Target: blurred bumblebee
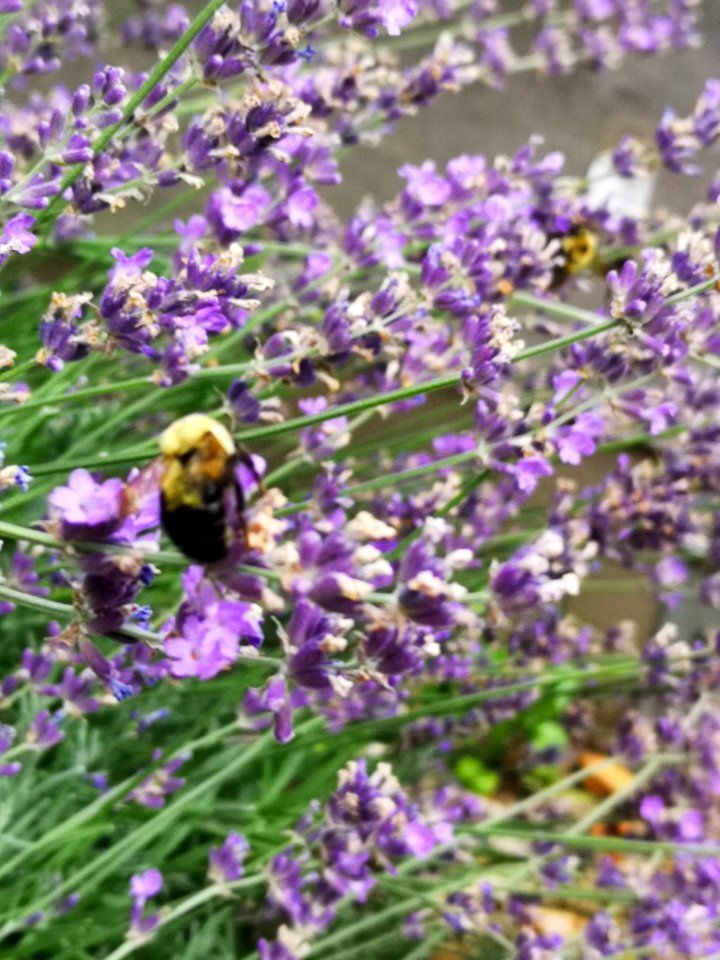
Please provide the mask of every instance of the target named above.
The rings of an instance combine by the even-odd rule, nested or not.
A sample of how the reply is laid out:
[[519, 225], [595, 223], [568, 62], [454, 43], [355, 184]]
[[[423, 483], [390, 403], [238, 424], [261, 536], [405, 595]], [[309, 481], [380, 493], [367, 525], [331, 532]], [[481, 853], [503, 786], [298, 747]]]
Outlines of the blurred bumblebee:
[[551, 239], [557, 239], [560, 243], [560, 261], [554, 266], [550, 285], [550, 289], [555, 289], [565, 283], [569, 277], [589, 268], [596, 268], [599, 264], [597, 235], [587, 226], [577, 222], [565, 234], [551, 235]]
[[226, 558], [233, 543], [246, 536], [244, 512], [245, 499], [236, 471], [238, 464], [243, 461], [258, 481], [258, 477], [249, 455], [238, 450], [229, 431], [211, 418], [203, 414], [191, 414], [172, 423], [160, 437], [161, 458], [158, 462], [162, 526], [173, 544], [191, 560], [207, 564], [219, 562]]

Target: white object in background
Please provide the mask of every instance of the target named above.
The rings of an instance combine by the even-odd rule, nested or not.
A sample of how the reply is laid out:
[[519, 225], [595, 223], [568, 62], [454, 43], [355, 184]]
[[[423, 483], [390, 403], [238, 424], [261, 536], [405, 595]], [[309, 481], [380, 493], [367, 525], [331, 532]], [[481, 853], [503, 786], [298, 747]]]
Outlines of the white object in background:
[[587, 202], [588, 207], [593, 210], [604, 208], [612, 215], [618, 217], [627, 216], [637, 220], [649, 216], [658, 174], [650, 172], [631, 177], [621, 177], [613, 165], [612, 152], [608, 150], [597, 155], [591, 163], [586, 176], [588, 181]]

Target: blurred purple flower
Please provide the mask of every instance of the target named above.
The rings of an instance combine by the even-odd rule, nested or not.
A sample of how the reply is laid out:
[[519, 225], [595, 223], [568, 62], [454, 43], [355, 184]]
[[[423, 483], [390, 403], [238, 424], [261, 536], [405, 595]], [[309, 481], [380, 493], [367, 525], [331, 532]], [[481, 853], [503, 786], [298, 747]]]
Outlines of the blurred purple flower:
[[0, 234], [0, 267], [14, 254], [24, 254], [29, 252], [37, 242], [37, 238], [28, 228], [34, 224], [35, 218], [28, 214], [18, 214], [5, 223]]
[[249, 846], [244, 837], [231, 831], [221, 846], [211, 848], [209, 854], [209, 867], [208, 874], [210, 879], [216, 883], [228, 883], [241, 878], [244, 872], [242, 864], [249, 850]]
[[182, 578], [186, 596], [175, 618], [165, 628], [164, 649], [168, 659], [171, 674], [176, 677], [195, 676], [202, 680], [210, 679], [234, 664], [241, 652], [241, 644], [258, 647], [262, 641], [262, 610], [258, 605], [219, 595], [217, 586], [204, 577], [203, 568], [195, 566], [189, 568]]

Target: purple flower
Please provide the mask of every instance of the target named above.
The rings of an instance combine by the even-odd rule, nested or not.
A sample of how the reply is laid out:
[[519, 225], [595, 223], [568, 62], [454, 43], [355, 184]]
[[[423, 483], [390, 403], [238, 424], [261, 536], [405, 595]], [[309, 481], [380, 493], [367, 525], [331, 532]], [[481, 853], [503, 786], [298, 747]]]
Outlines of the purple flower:
[[130, 883], [130, 892], [132, 897], [137, 901], [145, 902], [159, 893], [163, 885], [163, 878], [161, 872], [155, 868], [151, 868], [143, 873], [132, 875]]
[[137, 938], [147, 936], [158, 925], [160, 918], [158, 913], [143, 915], [146, 903], [160, 892], [163, 886], [163, 878], [161, 872], [154, 867], [142, 873], [133, 875], [130, 882], [130, 894], [133, 899], [130, 915], [129, 936]]
[[68, 475], [68, 485], [55, 488], [47, 498], [51, 513], [51, 520], [58, 525], [59, 533], [63, 540], [100, 541], [106, 540], [119, 530], [124, 521], [124, 482], [117, 478], [111, 478], [101, 483], [97, 482], [87, 470], [78, 467]]
[[312, 690], [330, 692], [332, 688], [333, 663], [331, 658], [333, 653], [344, 649], [346, 642], [342, 635], [349, 622], [327, 613], [308, 600], [301, 598], [296, 603], [287, 628], [286, 650], [288, 657], [290, 674], [298, 684]]
[[425, 206], [434, 207], [442, 206], [450, 195], [451, 187], [447, 180], [436, 173], [435, 163], [431, 161], [425, 161], [419, 168], [408, 164], [400, 168], [398, 173], [407, 180], [406, 193], [414, 200]]
[[509, 31], [503, 27], [480, 27], [475, 36], [475, 41], [478, 47], [478, 57], [479, 63], [486, 74], [489, 85], [497, 89], [502, 89], [508, 74], [516, 58], [510, 42]]
[[171, 4], [165, 11], [154, 8], [144, 9], [140, 16], [131, 18], [125, 21], [122, 32], [124, 43], [139, 41], [147, 48], [156, 50], [170, 47], [186, 30], [189, 22], [187, 12], [180, 4]]
[[287, 198], [286, 207], [288, 218], [293, 225], [307, 230], [312, 227], [314, 223], [313, 212], [319, 203], [319, 199], [313, 188], [308, 185], [304, 185], [292, 191]]
[[376, 36], [378, 25], [383, 25], [390, 36], [398, 36], [401, 31], [415, 16], [418, 8], [415, 0], [340, 0], [338, 8], [341, 15], [339, 22], [341, 27], [362, 29], [368, 36]]
[[275, 736], [278, 742], [284, 744], [292, 740], [294, 735], [292, 721], [294, 704], [291, 696], [288, 691], [285, 678], [281, 676], [275, 676], [268, 680], [261, 694], [253, 689], [248, 690], [243, 701], [243, 710], [250, 717], [269, 712], [272, 716]]
[[301, 937], [285, 926], [281, 926], [278, 932], [278, 939], [270, 943], [264, 938], [260, 938], [258, 942], [258, 949], [260, 960], [299, 960], [305, 953]]
[[0, 754], [5, 753], [13, 743], [16, 737], [16, 729], [7, 724], [0, 724]]
[[223, 244], [227, 244], [239, 238], [263, 219], [271, 204], [271, 198], [267, 191], [259, 186], [238, 184], [236, 188], [227, 186], [213, 192], [208, 203], [207, 218]]
[[[269, 903], [286, 916], [294, 927], [281, 926], [275, 943], [265, 943], [261, 956], [273, 959], [294, 956], [292, 949], [303, 949], [307, 940], [326, 927], [334, 917], [336, 904], [345, 896], [364, 904], [377, 879], [377, 873], [394, 872], [396, 862], [404, 857], [425, 857], [440, 843], [448, 841], [452, 835], [452, 827], [444, 821], [431, 826], [422, 818], [401, 789], [388, 764], [381, 763], [372, 774], [368, 774], [365, 761], [351, 761], [339, 774], [337, 789], [330, 798], [325, 811], [320, 812], [314, 804], [295, 829], [299, 844], [272, 858], [269, 867]], [[321, 866], [315, 870], [311, 858]]]
[[4, 264], [12, 254], [24, 254], [29, 252], [37, 242], [37, 238], [28, 228], [35, 222], [35, 218], [28, 214], [17, 214], [5, 224], [0, 235], [0, 265]]
[[259, 419], [262, 408], [261, 403], [250, 389], [245, 380], [237, 379], [228, 387], [228, 399], [233, 411], [240, 421], [244, 423], [254, 423]]
[[195, 676], [203, 680], [210, 679], [234, 664], [241, 652], [241, 644], [257, 647], [262, 641], [262, 610], [258, 605], [218, 595], [216, 586], [209, 580], [204, 578], [202, 567], [190, 567], [182, 580], [187, 595], [175, 618], [166, 628], [164, 647], [168, 659], [171, 674], [176, 677]]
[[541, 478], [552, 476], [553, 468], [543, 456], [535, 454], [520, 458], [513, 471], [518, 488], [525, 495], [533, 492]]
[[380, 7], [383, 23], [387, 31], [390, 36], [398, 36], [404, 27], [413, 20], [417, 13], [418, 9], [417, 3], [413, 0], [382, 0]]
[[552, 400], [554, 405], [566, 399], [569, 393], [573, 392], [578, 383], [582, 380], [579, 373], [573, 370], [565, 370], [553, 377], [552, 382], [554, 393]]
[[597, 414], [590, 411], [580, 414], [572, 425], [560, 428], [556, 435], [556, 441], [559, 459], [563, 462], [575, 466], [579, 465], [583, 457], [590, 456], [595, 452], [598, 439], [605, 429], [604, 420]]
[[[184, 778], [174, 776], [177, 770], [192, 757], [190, 753], [184, 753], [167, 761], [128, 793], [127, 800], [132, 800], [147, 808], [154, 809], [159, 809], [165, 806], [166, 798], [184, 786], [186, 782]], [[159, 760], [162, 752], [156, 749], [153, 753], [153, 760]]]
[[650, 411], [650, 435], [656, 436], [666, 430], [670, 426], [676, 422], [678, 411], [677, 404], [671, 401], [664, 401]]
[[216, 883], [227, 883], [241, 878], [244, 872], [242, 864], [249, 850], [249, 846], [244, 837], [231, 831], [221, 846], [211, 848], [209, 854], [209, 867], [208, 874], [210, 879]]
[[35, 717], [28, 728], [25, 736], [26, 742], [33, 745], [38, 749], [47, 749], [64, 740], [65, 734], [60, 728], [60, 724], [65, 717], [60, 710], [51, 716], [49, 710], [42, 710]]

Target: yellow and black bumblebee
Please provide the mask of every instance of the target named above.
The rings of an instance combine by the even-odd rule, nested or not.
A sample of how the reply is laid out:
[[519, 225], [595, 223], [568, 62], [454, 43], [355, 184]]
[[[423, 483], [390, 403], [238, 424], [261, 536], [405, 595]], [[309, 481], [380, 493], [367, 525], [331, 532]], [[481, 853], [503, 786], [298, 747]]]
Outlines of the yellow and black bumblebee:
[[236, 471], [239, 462], [243, 461], [258, 480], [251, 458], [237, 448], [229, 431], [205, 414], [191, 414], [172, 423], [160, 437], [161, 457], [159, 463], [162, 526], [173, 544], [191, 560], [206, 564], [218, 563], [226, 558], [233, 543], [244, 541], [246, 532], [244, 513], [245, 499]]
[[599, 264], [598, 251], [599, 246], [597, 234], [585, 223], [574, 223], [565, 234], [550, 234], [550, 239], [557, 239], [560, 243], [560, 258], [553, 268], [550, 289], [556, 289], [564, 284], [569, 277], [589, 268], [597, 268]]

